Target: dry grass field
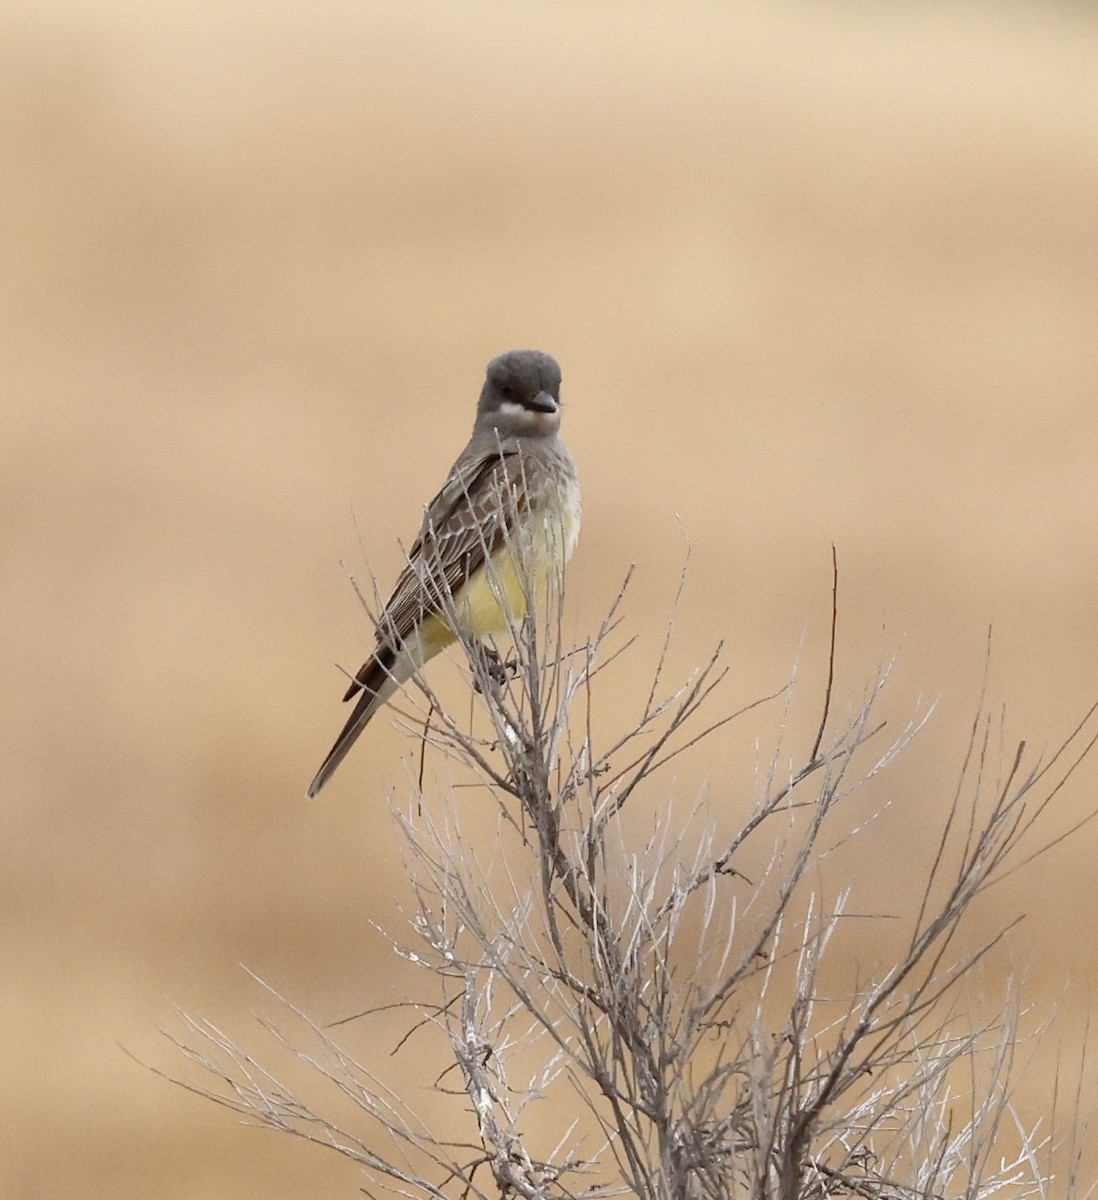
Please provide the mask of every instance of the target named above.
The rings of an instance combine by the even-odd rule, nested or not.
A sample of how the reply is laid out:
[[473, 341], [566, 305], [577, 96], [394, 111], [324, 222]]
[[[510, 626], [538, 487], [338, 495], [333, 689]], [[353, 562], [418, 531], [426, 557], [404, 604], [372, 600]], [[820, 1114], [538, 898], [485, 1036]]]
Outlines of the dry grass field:
[[[657, 649], [688, 538], [692, 557], [673, 663], [680, 672], [726, 638], [730, 709], [782, 684], [798, 655], [807, 710], [824, 677], [832, 542], [840, 555], [839, 707], [899, 648], [887, 710], [900, 723], [920, 698], [939, 700], [935, 719], [870, 802], [891, 801], [869, 853], [844, 858], [879, 912], [903, 912], [935, 838], [980, 689], [991, 626], [990, 704], [1005, 705], [1005, 737], [1048, 751], [1098, 695], [1098, 13], [1070, 5], [520, 3], [138, 4], [131, 0], [8, 0], [0, 17], [0, 355], [3, 404], [0, 608], [3, 620], [0, 1194], [13, 1200], [70, 1197], [266, 1200], [358, 1194], [361, 1178], [341, 1159], [241, 1125], [144, 1071], [120, 1048], [169, 1071], [187, 1070], [158, 1033], [180, 1005], [241, 1033], [265, 1002], [242, 962], [326, 1021], [393, 998], [394, 958], [372, 921], [395, 929], [402, 874], [386, 794], [404, 797], [414, 745], [380, 718], [317, 803], [303, 792], [341, 721], [339, 663], [356, 668], [369, 634], [341, 563], [390, 583], [425, 502], [465, 438], [486, 360], [514, 345], [550, 349], [565, 368], [565, 436], [582, 468], [586, 518], [569, 593], [580, 631], [596, 621], [630, 562], [638, 568], [627, 617], [639, 643], [601, 696], [608, 723], [623, 716]], [[1087, 829], [1010, 879], [979, 920], [1026, 914], [1010, 959], [1039, 1010], [1062, 1009], [1017, 1097], [1030, 1117], [1042, 1109], [1057, 1051], [1074, 1064], [1098, 966], [1096, 830]], [[709, 780], [715, 803], [747, 808], [757, 736], [770, 745], [776, 722], [767, 714], [723, 731], [667, 781], [684, 798]], [[1059, 798], [1051, 834], [1098, 805], [1098, 759]], [[888, 930], [868, 922], [858, 960], [871, 964]]]

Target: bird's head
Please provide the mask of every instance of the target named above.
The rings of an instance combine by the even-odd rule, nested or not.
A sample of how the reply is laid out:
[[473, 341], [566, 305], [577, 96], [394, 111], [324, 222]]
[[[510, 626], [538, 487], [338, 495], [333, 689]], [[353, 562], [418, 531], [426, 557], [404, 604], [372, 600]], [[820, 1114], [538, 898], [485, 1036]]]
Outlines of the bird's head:
[[554, 436], [559, 429], [561, 420], [560, 403], [561, 371], [555, 359], [546, 353], [533, 350], [513, 350], [497, 356], [489, 363], [477, 410], [476, 432], [495, 430], [501, 437], [520, 436], [525, 437]]

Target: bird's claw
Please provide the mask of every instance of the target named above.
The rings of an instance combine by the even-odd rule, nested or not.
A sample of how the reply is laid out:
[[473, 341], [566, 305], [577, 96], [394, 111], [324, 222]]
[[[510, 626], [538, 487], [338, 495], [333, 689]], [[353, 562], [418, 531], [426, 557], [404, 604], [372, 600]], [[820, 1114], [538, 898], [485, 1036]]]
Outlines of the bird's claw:
[[[486, 679], [496, 686], [500, 688], [517, 675], [519, 664], [516, 658], [503, 659], [494, 647], [484, 647], [481, 651], [481, 659]], [[479, 679], [474, 679], [474, 689], [482, 694], [483, 688]]]

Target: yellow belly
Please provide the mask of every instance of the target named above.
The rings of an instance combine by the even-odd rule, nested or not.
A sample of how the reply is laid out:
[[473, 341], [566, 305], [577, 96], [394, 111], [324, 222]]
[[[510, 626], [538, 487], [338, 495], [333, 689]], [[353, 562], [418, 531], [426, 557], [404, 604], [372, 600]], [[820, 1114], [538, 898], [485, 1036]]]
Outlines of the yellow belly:
[[[526, 614], [528, 597], [544, 595], [547, 580], [559, 574], [574, 548], [578, 534], [578, 499], [569, 495], [562, 497], [562, 503], [534, 514], [512, 541], [501, 547], [489, 562], [454, 594], [455, 624], [465, 638], [478, 639], [503, 634]], [[454, 641], [456, 636], [443, 616], [430, 616], [421, 627], [421, 642], [429, 657]]]

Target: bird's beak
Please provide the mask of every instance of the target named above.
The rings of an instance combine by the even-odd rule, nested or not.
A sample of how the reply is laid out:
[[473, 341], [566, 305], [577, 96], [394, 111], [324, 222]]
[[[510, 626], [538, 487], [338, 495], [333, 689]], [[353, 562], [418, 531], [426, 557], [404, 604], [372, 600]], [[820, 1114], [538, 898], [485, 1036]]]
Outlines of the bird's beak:
[[535, 411], [549, 414], [553, 414], [558, 411], [559, 403], [553, 396], [543, 391], [540, 392], [529, 402], [528, 407]]

